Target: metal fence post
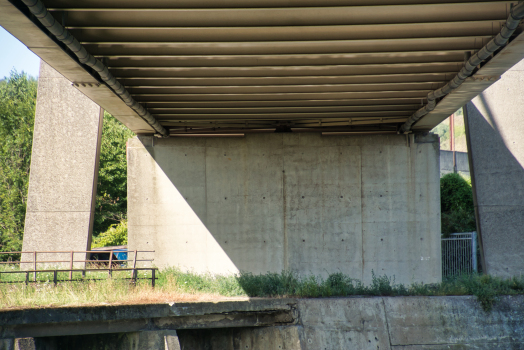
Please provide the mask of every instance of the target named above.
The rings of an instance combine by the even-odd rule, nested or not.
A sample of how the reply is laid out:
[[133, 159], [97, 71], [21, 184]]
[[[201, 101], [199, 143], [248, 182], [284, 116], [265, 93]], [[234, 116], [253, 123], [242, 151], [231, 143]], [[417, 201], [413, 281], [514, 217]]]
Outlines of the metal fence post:
[[471, 258], [472, 264], [472, 268], [473, 272], [478, 272], [477, 251], [477, 232], [475, 231], [472, 232], [471, 247], [472, 256]]
[[74, 260], [73, 259], [74, 255], [74, 251], [71, 251], [70, 269], [69, 275], [69, 279], [72, 280], [73, 278], [73, 264]]
[[155, 273], [156, 271], [154, 267], [152, 270], [152, 288], [155, 288], [155, 280], [156, 278]]
[[27, 270], [25, 278], [25, 283], [27, 287], [29, 280], [29, 273]]
[[110, 279], [112, 276], [112, 262], [113, 252], [111, 249], [110, 253], [109, 262], [109, 268], [108, 275]]
[[132, 274], [133, 272], [133, 277], [132, 277], [135, 283], [136, 283], [137, 275], [136, 266], [137, 254], [137, 250], [135, 250], [134, 253], [133, 265], [133, 269]]
[[34, 272], [35, 270], [34, 274], [33, 279], [34, 277], [34, 282], [38, 281], [37, 280], [37, 272], [36, 274], [37, 266], [37, 252], [35, 251], [33, 252], [34, 266]]
[[53, 271], [53, 277], [54, 285], [56, 288], [57, 282], [57, 277], [58, 271], [56, 270]]

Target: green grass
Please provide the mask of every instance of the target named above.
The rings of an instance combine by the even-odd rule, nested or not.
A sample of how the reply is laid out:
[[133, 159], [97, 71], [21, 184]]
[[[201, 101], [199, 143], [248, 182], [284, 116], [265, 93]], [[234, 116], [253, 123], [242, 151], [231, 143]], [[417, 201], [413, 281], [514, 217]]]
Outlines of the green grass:
[[[20, 270], [19, 264], [0, 264], [0, 272], [15, 272], [13, 273], [4, 273], [0, 274], [0, 282], [19, 283], [26, 283], [26, 273]], [[73, 280], [83, 281], [88, 280], [93, 280], [108, 279], [108, 271], [87, 271], [84, 277], [81, 271], [73, 271]], [[54, 274], [52, 271], [54, 267], [43, 268], [38, 266], [38, 270], [49, 270], [49, 272], [38, 272], [36, 275], [36, 281], [41, 282], [54, 282]], [[113, 269], [112, 274], [113, 278], [119, 279], [131, 277], [131, 271], [120, 271], [117, 269]], [[57, 281], [64, 281], [69, 280], [69, 272], [59, 271], [57, 274]], [[139, 271], [139, 277], [144, 278], [151, 278], [151, 271]], [[31, 283], [35, 281], [34, 277], [34, 273], [29, 273], [27, 277], [29, 282]], [[56, 269], [66, 269], [64, 268], [56, 267]]]
[[[95, 272], [92, 277], [80, 282], [64, 282], [54, 286], [52, 280], [52, 273], [44, 274], [38, 278], [42, 283], [0, 284], [0, 308], [15, 307], [23, 307], [77, 305], [109, 303], [126, 303], [159, 302], [179, 300], [203, 300], [198, 296], [206, 296], [206, 300], [224, 297], [303, 297], [368, 296], [428, 296], [475, 295], [484, 309], [489, 312], [501, 295], [509, 295], [524, 294], [524, 278], [520, 277], [505, 280], [485, 275], [460, 275], [437, 284], [413, 284], [408, 286], [396, 283], [392, 277], [372, 275], [372, 284], [366, 285], [341, 273], [332, 274], [325, 278], [314, 276], [300, 277], [297, 273], [289, 272], [260, 274], [244, 273], [226, 276], [185, 272], [172, 268], [159, 272], [155, 290], [150, 287], [150, 280], [144, 279], [135, 284], [123, 279], [128, 276], [123, 272], [114, 272], [112, 279], [107, 278], [107, 272]], [[141, 277], [149, 277], [151, 272], [141, 272]], [[96, 282], [91, 278], [101, 278]], [[62, 278], [67, 278], [67, 272]]]

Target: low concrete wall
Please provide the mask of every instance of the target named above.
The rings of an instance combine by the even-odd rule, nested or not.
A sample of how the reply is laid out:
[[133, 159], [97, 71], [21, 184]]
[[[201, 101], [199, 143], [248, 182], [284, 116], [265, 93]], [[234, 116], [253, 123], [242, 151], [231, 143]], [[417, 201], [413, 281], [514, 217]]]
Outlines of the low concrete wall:
[[253, 329], [185, 330], [178, 332], [181, 349], [202, 350], [244, 349], [335, 350], [437, 350], [444, 349], [461, 350], [468, 349], [483, 350], [524, 349], [524, 297], [503, 297], [490, 313], [483, 311], [475, 297], [409, 297], [306, 299], [297, 300], [298, 321], [295, 326], [265, 327]]
[[[102, 307], [87, 307], [43, 310], [37, 315], [18, 310], [0, 311], [0, 330], [5, 334], [10, 332], [31, 332], [41, 335], [28, 350], [52, 350], [61, 349], [94, 350], [160, 349], [165, 350], [241, 350], [248, 349], [271, 350], [279, 349], [296, 350], [352, 350], [395, 350], [480, 349], [484, 350], [503, 349], [524, 349], [524, 296], [503, 296], [490, 312], [484, 311], [474, 296], [432, 297], [367, 297], [308, 299], [254, 299], [250, 301], [206, 302], [154, 305], [150, 311], [147, 306], [108, 306], [105, 312]], [[270, 325], [266, 323], [254, 323], [249, 326], [227, 321], [257, 310], [263, 314], [276, 310], [292, 312], [292, 319]], [[42, 330], [46, 327], [57, 334], [66, 321], [77, 322], [79, 335], [48, 337], [42, 336]], [[138, 319], [152, 317], [151, 322], [131, 332], [122, 332], [126, 324], [136, 328]], [[95, 318], [111, 322], [107, 325], [85, 331], [80, 324], [88, 325], [93, 323]], [[14, 340], [0, 341], [0, 349], [11, 349]], [[213, 317], [222, 319], [220, 324]], [[183, 324], [184, 318], [191, 321]], [[200, 322], [194, 322], [200, 316]]]
[[[449, 151], [441, 150], [440, 153], [440, 173], [441, 177], [446, 174], [454, 172], [453, 161], [453, 152]], [[455, 152], [456, 164], [456, 172], [464, 176], [470, 177], [468, 154], [465, 152]]]
[[157, 266], [174, 266], [198, 272], [231, 273], [239, 270], [260, 273], [294, 270], [302, 274], [328, 275], [339, 271], [369, 284], [372, 270], [379, 275], [395, 276], [397, 283], [436, 282], [441, 280], [438, 138], [433, 135], [422, 137], [396, 135], [338, 136], [323, 137], [319, 134], [281, 134], [250, 134], [243, 138], [185, 138], [157, 139], [141, 137], [130, 140], [128, 150], [128, 185], [129, 249], [155, 250], [154, 259]]

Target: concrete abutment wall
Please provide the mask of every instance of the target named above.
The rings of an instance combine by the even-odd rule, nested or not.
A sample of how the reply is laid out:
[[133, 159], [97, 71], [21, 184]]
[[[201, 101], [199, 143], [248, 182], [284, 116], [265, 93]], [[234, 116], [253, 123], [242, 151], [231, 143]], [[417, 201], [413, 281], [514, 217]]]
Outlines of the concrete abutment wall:
[[260, 273], [294, 270], [302, 274], [324, 275], [341, 272], [369, 284], [372, 270], [379, 275], [394, 276], [397, 283], [423, 282], [428, 283], [441, 281], [439, 179], [439, 139], [433, 135], [408, 137], [400, 135], [334, 136], [324, 137], [317, 133], [250, 134], [243, 138], [185, 138], [155, 139], [151, 137], [140, 137], [130, 140], [128, 148], [128, 189], [129, 249], [155, 250], [155, 265], [160, 266], [174, 266], [198, 272], [231, 273], [239, 270]]

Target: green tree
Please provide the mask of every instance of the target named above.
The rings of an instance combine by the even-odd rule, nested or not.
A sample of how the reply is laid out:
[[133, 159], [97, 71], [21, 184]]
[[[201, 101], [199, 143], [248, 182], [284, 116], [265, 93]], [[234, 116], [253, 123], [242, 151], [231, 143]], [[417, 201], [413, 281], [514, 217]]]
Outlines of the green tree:
[[[37, 80], [22, 73], [12, 71], [8, 78], [0, 82], [0, 213], [0, 251], [21, 251], [27, 200], [27, 192], [29, 176], [37, 89]], [[7, 259], [7, 255], [0, 255], [0, 260]]]
[[101, 149], [95, 210], [94, 231], [95, 237], [109, 229], [112, 225], [117, 224], [126, 219], [127, 207], [127, 170], [126, 147], [127, 140], [135, 135], [134, 133], [112, 116], [106, 112], [104, 115], [104, 123], [101, 144]]
[[460, 175], [455, 173], [451, 173], [443, 176], [440, 180], [441, 208], [441, 219], [442, 233], [446, 236], [452, 233], [469, 232], [476, 230], [476, 224], [474, 210], [473, 197], [471, 183]]

